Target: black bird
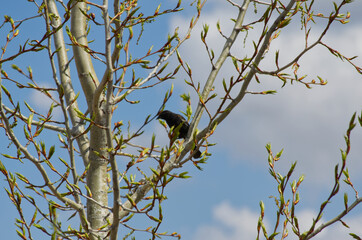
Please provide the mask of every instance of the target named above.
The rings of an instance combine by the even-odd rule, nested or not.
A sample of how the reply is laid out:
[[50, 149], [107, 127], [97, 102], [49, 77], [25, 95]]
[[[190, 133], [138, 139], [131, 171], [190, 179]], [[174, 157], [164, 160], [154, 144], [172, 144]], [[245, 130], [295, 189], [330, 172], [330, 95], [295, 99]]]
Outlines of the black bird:
[[[163, 110], [165, 111], [160, 112], [157, 118], [157, 119], [161, 119], [165, 120], [170, 129], [172, 127], [176, 128], [181, 125], [180, 129], [179, 130], [179, 134], [178, 138], [181, 139], [185, 139], [187, 135], [190, 126], [189, 124], [184, 117], [179, 114], [177, 114], [167, 110]], [[199, 158], [201, 157], [201, 153], [198, 149], [194, 154], [193, 157], [195, 158]]]

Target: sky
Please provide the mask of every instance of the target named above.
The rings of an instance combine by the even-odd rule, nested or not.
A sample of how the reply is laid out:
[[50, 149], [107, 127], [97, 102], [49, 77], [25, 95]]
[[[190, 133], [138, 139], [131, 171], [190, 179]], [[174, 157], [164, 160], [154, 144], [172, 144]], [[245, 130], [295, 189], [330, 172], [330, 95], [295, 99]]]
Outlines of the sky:
[[[329, 82], [324, 86], [313, 86], [311, 90], [299, 83], [287, 84], [283, 89], [281, 80], [260, 76], [261, 83], [252, 82], [248, 91], [277, 90], [277, 95], [248, 95], [218, 127], [210, 141], [217, 144], [209, 150], [211, 155], [201, 171], [189, 164], [179, 171], [188, 171], [192, 178], [174, 181], [166, 190], [167, 200], [163, 202], [164, 223], [161, 230], [180, 233], [184, 239], [197, 240], [201, 239], [218, 240], [255, 239], [257, 222], [260, 213], [259, 202], [263, 201], [265, 205], [265, 223], [267, 230], [271, 231], [275, 218], [276, 207], [272, 196], [278, 196], [276, 185], [268, 171], [266, 144], [270, 143], [274, 153], [284, 150], [281, 160], [276, 165], [277, 170], [285, 175], [292, 163], [297, 161], [296, 170], [291, 179], [297, 179], [304, 174], [305, 179], [299, 189], [301, 198], [296, 211], [302, 229], [306, 230], [319, 210], [320, 204], [325, 201], [331, 190], [335, 165], [341, 162], [340, 148], [345, 149], [344, 136], [350, 119], [354, 112], [361, 114], [362, 104], [362, 79], [352, 66], [331, 55], [325, 48], [318, 46], [300, 60], [300, 74], [307, 74], [310, 79], [320, 76]], [[208, 2], [191, 38], [179, 49], [183, 58], [193, 68], [193, 78], [204, 84], [210, 67], [205, 49], [200, 40], [200, 32], [204, 23], [211, 25], [207, 41], [217, 57], [223, 44], [223, 40], [216, 28], [216, 22], [220, 21], [221, 28], [226, 35], [231, 31], [232, 23], [230, 19], [236, 17], [237, 11], [223, 0], [213, 0]], [[362, 56], [361, 16], [362, 4], [358, 0], [345, 7], [345, 11], [351, 11], [351, 23], [344, 25], [335, 23], [325, 38], [325, 42], [347, 56]], [[297, 19], [271, 44], [269, 54], [261, 66], [266, 69], [273, 70], [274, 52], [280, 48], [280, 63], [286, 63], [304, 46], [303, 33], [300, 29], [300, 24]], [[120, 104], [116, 117], [126, 121], [134, 121], [158, 109], [158, 104], [163, 97], [163, 91], [155, 92], [146, 91], [142, 94], [143, 100], [139, 105]], [[189, 6], [185, 5], [186, 10], [179, 15], [166, 17], [161, 22], [155, 23], [155, 28], [144, 33], [147, 40], [144, 48], [170, 33], [177, 27], [182, 34], [188, 26], [190, 17], [193, 12]], [[327, 240], [348, 239], [348, 233], [352, 232], [362, 235], [362, 206], [357, 206], [343, 221], [350, 225], [350, 230], [337, 223], [324, 230], [316, 239]], [[362, 177], [359, 173], [362, 168], [362, 149], [359, 145], [362, 141], [362, 128], [357, 126], [352, 135], [351, 153], [347, 161], [351, 178], [358, 191], [362, 191]], [[1, 181], [0, 203], [6, 213], [0, 216], [0, 229], [11, 229], [4, 232], [7, 239], [16, 239], [15, 227], [11, 216], [17, 212], [9, 202], [3, 189], [6, 185]], [[174, 81], [175, 93], [167, 106], [170, 111], [179, 112], [185, 110], [185, 105], [177, 95], [189, 92], [195, 101], [195, 94], [184, 84], [185, 74], [180, 73]], [[347, 192], [351, 203], [354, 198], [353, 192], [345, 184], [341, 184], [340, 195], [334, 198], [323, 217], [322, 222], [330, 220], [343, 210], [343, 193]], [[249, 32], [248, 39], [245, 43], [242, 33], [231, 51], [242, 58], [251, 52], [250, 40], [258, 36], [258, 29]], [[168, 140], [163, 128], [156, 120], [145, 131], [140, 143], [148, 142], [153, 133], [157, 133], [158, 145], [166, 145]], [[40, 78], [48, 74], [42, 65], [32, 64], [32, 56], [26, 56], [16, 63], [22, 66], [31, 65]], [[26, 8], [15, 11], [14, 5], [24, 1], [16, 0], [5, 3], [6, 14], [14, 16], [29, 16]], [[215, 86], [220, 86], [222, 78], [227, 79], [235, 73], [232, 65], [229, 61], [221, 70]], [[32, 104], [47, 110], [48, 103], [39, 93], [27, 96]], [[310, 33], [311, 39], [315, 39], [324, 24], [318, 21]], [[326, 12], [334, 6], [328, 1], [320, 1], [320, 12]], [[250, 22], [256, 19], [251, 6], [244, 22]], [[38, 32], [30, 26], [23, 30], [28, 34], [34, 34]], [[102, 65], [96, 63], [96, 70], [102, 72]], [[354, 62], [358, 65], [362, 65], [361, 59], [357, 58]], [[132, 112], [126, 116], [122, 115], [122, 110]], [[174, 57], [169, 65], [177, 64]], [[2, 132], [1, 138], [7, 138]], [[75, 81], [75, 88], [80, 86]], [[223, 90], [216, 90], [220, 95]]]

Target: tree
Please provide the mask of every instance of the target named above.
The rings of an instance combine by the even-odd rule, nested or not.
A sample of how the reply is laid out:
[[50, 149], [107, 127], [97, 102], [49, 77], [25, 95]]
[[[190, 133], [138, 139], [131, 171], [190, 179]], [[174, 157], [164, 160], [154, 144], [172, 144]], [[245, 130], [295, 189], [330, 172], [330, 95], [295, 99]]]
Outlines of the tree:
[[[252, 81], [260, 82], [261, 76], [271, 76], [282, 81], [284, 85], [296, 82], [309, 88], [314, 85], [325, 85], [326, 81], [319, 77], [317, 81], [299, 74], [299, 60], [317, 46], [323, 46], [334, 55], [350, 64], [361, 74], [361, 69], [353, 61], [325, 43], [322, 39], [335, 22], [348, 23], [349, 14], [342, 14], [343, 7], [351, 2], [346, 0], [334, 5], [334, 11], [328, 14], [316, 14], [314, 1], [245, 1], [241, 3], [226, 1], [238, 10], [231, 33], [226, 35], [219, 23], [216, 27], [225, 40], [220, 55], [216, 54], [208, 44], [207, 38], [210, 27], [205, 24], [201, 33], [201, 40], [209, 57], [211, 69], [205, 76], [206, 82], [195, 81], [191, 70], [198, 66], [190, 66], [183, 58], [180, 48], [194, 32], [206, 1], [195, 1], [191, 4], [195, 12], [190, 21], [188, 30], [182, 35], [176, 28], [169, 36], [152, 36], [153, 25], [172, 14], [180, 14], [189, 3], [179, 1], [172, 4], [168, 2], [154, 3], [132, 0], [97, 3], [93, 2], [48, 0], [40, 3], [30, 1], [36, 8], [34, 16], [16, 20], [6, 15], [1, 27], [9, 32], [2, 44], [2, 53], [0, 58], [2, 91], [0, 97], [1, 126], [8, 138], [9, 148], [2, 153], [7, 159], [32, 166], [38, 174], [37, 178], [7, 171], [7, 160], [0, 163], [0, 169], [8, 184], [6, 192], [18, 211], [17, 232], [22, 239], [33, 239], [34, 228], [55, 239], [114, 239], [131, 236], [136, 231], [148, 232], [152, 239], [162, 236], [180, 237], [177, 233], [160, 233], [159, 229], [163, 219], [161, 203], [166, 199], [165, 188], [176, 178], [188, 178], [187, 173], [177, 171], [190, 161], [199, 169], [212, 153], [212, 144], [208, 140], [223, 120], [232, 115], [233, 110], [244, 98], [246, 94], [275, 94], [274, 89], [255, 93], [247, 90]], [[345, 165], [350, 147], [350, 133], [355, 126], [356, 113], [352, 118], [346, 136], [347, 147], [342, 153], [342, 166], [336, 169], [335, 182], [330, 197], [321, 205], [320, 212], [308, 232], [300, 232], [294, 210], [299, 200], [297, 190], [303, 179], [291, 183], [293, 199], [285, 202], [284, 193], [296, 164], [284, 177], [274, 169], [275, 163], [281, 156], [282, 152], [274, 155], [268, 144], [270, 172], [277, 183], [280, 196], [275, 198], [278, 207], [277, 220], [273, 233], [267, 233], [263, 225], [264, 208], [262, 203], [258, 231], [262, 230], [266, 238], [277, 235], [281, 230], [283, 239], [288, 235], [286, 226], [290, 226], [299, 238], [308, 240], [330, 224], [315, 227], [329, 200], [338, 193], [340, 179], [345, 176], [345, 182], [354, 188]], [[144, 131], [165, 107], [173, 95], [173, 85], [165, 92], [165, 88], [181, 71], [187, 76], [185, 82], [192, 94], [181, 93], [181, 97], [186, 104], [184, 114], [190, 125], [186, 140], [177, 140], [177, 127], [169, 130], [170, 143], [166, 146], [159, 146], [155, 134], [140, 145], [137, 141], [144, 138]], [[299, 25], [303, 30], [306, 43], [304, 48], [287, 63], [280, 63], [279, 52], [273, 53], [268, 51], [274, 40], [288, 28], [293, 19], [301, 19]], [[51, 71], [47, 78], [53, 77], [52, 86], [45, 86], [26, 62], [27, 71], [18, 64], [26, 55], [37, 56], [50, 63]], [[27, 92], [39, 92], [53, 102], [45, 112], [21, 99]], [[238, 35], [245, 34], [246, 38], [253, 29], [260, 29], [260, 36], [248, 43], [249, 53], [234, 52], [234, 44], [243, 40]], [[162, 98], [154, 95], [151, 114], [134, 105], [145, 98], [141, 91], [163, 92]], [[44, 29], [40, 37], [28, 40], [22, 34], [23, 26], [35, 22]], [[230, 59], [235, 71], [229, 79], [221, 81], [218, 77], [219, 71]], [[309, 41], [309, 32], [314, 21], [324, 25], [316, 41]], [[356, 200], [351, 204], [345, 201], [345, 211], [335, 218], [331, 223], [339, 220], [362, 201], [356, 190]], [[130, 224], [131, 219], [142, 221], [149, 219], [155, 224], [150, 228], [138, 229]], [[71, 227], [65, 228], [59, 216], [61, 211], [70, 219], [78, 219]], [[264, 69], [262, 63], [269, 55], [274, 56], [275, 66], [273, 70]], [[245, 14], [253, 9], [257, 12], [255, 21], [245, 23]], [[125, 123], [131, 112], [138, 116], [139, 121]], [[191, 158], [198, 148], [203, 152], [201, 160]], [[31, 221], [24, 213], [25, 205], [27, 213], [31, 208]], [[155, 42], [149, 44], [147, 37], [155, 38]], [[200, 124], [203, 115], [206, 120]], [[168, 64], [172, 60], [178, 64]], [[284, 226], [280, 225], [284, 216]], [[19, 50], [14, 46], [20, 43]]]

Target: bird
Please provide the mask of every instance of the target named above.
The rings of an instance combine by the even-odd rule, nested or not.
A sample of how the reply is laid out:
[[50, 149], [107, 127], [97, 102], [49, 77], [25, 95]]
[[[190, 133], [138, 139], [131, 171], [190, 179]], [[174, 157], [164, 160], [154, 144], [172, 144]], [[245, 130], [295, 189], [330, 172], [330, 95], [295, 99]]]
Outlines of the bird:
[[[184, 117], [179, 114], [174, 113], [168, 110], [164, 110], [159, 113], [157, 119], [161, 119], [165, 120], [169, 128], [171, 128], [173, 127], [174, 129], [181, 125], [179, 132], [178, 139], [185, 139], [187, 135], [190, 126], [189, 124]], [[199, 158], [201, 157], [201, 153], [198, 149], [194, 154], [193, 157], [195, 158]]]

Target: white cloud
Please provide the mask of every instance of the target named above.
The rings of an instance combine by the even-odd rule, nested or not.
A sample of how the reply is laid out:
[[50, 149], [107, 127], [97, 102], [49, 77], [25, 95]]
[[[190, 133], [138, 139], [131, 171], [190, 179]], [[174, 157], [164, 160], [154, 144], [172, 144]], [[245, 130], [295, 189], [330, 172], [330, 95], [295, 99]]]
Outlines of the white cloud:
[[198, 240], [202, 239], [215, 240], [229, 240], [250, 239], [254, 239], [256, 235], [256, 226], [260, 214], [254, 212], [247, 208], [241, 208], [239, 209], [232, 206], [228, 202], [224, 202], [217, 206], [213, 210], [213, 220], [215, 220], [215, 223], [208, 225], [204, 225], [198, 228], [193, 239]]
[[32, 91], [31, 98], [33, 104], [37, 107], [42, 110], [46, 110], [49, 109], [50, 106], [53, 101], [48, 97], [44, 94], [38, 91]]
[[[216, 131], [218, 142], [232, 152], [234, 156], [247, 156], [242, 159], [249, 159], [255, 162], [255, 156], [265, 163], [266, 155], [262, 148], [269, 140], [275, 147], [274, 152], [279, 151], [281, 147], [285, 147], [285, 160], [290, 161], [298, 161], [298, 168], [316, 183], [324, 184], [329, 182], [335, 164], [340, 162], [339, 148], [345, 148], [343, 137], [347, 128], [350, 117], [355, 111], [359, 112], [362, 108], [360, 91], [362, 84], [357, 73], [353, 72], [352, 67], [345, 63], [340, 63], [333, 57], [326, 63], [326, 50], [319, 48], [305, 60], [305, 71], [314, 77], [317, 72], [322, 72], [321, 76], [330, 81], [328, 85], [321, 87], [315, 87], [310, 90], [298, 84], [280, 89], [277, 82], [266, 78], [262, 80], [263, 90], [272, 89], [277, 89], [279, 93], [275, 96], [248, 96], [242, 104], [236, 109], [233, 115], [223, 127], [222, 131]], [[289, 41], [293, 42], [298, 41], [298, 37], [291, 34], [282, 39], [280, 45], [285, 44]], [[361, 38], [355, 29], [350, 29], [341, 35], [352, 35], [351, 38]], [[362, 138], [360, 128], [352, 136], [352, 142], [359, 142]], [[360, 161], [352, 160], [350, 169], [361, 169], [362, 165]], [[362, 150], [354, 145], [353, 151], [355, 155], [360, 155]], [[253, 84], [250, 89], [261, 89], [259, 85]], [[350, 45], [346, 51], [350, 51], [349, 47], [357, 50], [357, 45]], [[236, 143], [240, 143], [238, 147], [230, 143]], [[362, 51], [354, 54], [362, 55]], [[282, 164], [288, 166], [290, 164]]]
[[[301, 64], [300, 75], [308, 74], [309, 80], [315, 79], [318, 75], [330, 82], [325, 86], [315, 86], [311, 89], [307, 89], [301, 84], [295, 83], [280, 89], [282, 83], [278, 80], [263, 76], [259, 76], [262, 84], [252, 83], [248, 90], [255, 91], [277, 89], [279, 94], [272, 96], [248, 95], [225, 122], [221, 124], [215, 134], [215, 141], [219, 143], [216, 148], [229, 153], [232, 158], [237, 161], [248, 161], [265, 166], [266, 158], [265, 144], [271, 142], [275, 152], [285, 147], [284, 161], [292, 162], [298, 161], [298, 174], [304, 173], [312, 184], [323, 186], [331, 181], [334, 165], [340, 162], [340, 153], [339, 148], [345, 148], [343, 136], [348, 126], [349, 119], [355, 111], [359, 112], [362, 107], [360, 89], [362, 89], [362, 80], [351, 65], [338, 59], [330, 54], [324, 47], [318, 46], [298, 62]], [[280, 58], [280, 65], [289, 61], [292, 55], [303, 49], [304, 43], [303, 32], [298, 24], [283, 32], [277, 40], [273, 41], [269, 51], [270, 56], [265, 58], [263, 65], [268, 70], [273, 70], [274, 54], [276, 49], [281, 49]], [[338, 30], [332, 31], [326, 35], [325, 42], [349, 57], [356, 55], [362, 55], [362, 49], [359, 41], [362, 37], [359, 26], [347, 25], [346, 29], [338, 26]], [[199, 39], [200, 25], [183, 50], [182, 55], [188, 62], [193, 69], [194, 80], [204, 82], [210, 67], [205, 48]], [[216, 8], [203, 14], [200, 22], [210, 24], [210, 29], [207, 41], [217, 56], [224, 42], [222, 37], [218, 34], [215, 25], [218, 19], [226, 35], [230, 31], [230, 18], [236, 16], [233, 8], [224, 9]], [[215, 86], [220, 85], [223, 77], [227, 78], [235, 74], [231, 63], [222, 68]], [[243, 36], [239, 37], [237, 44], [239, 49], [233, 49], [233, 53], [243, 56], [247, 53], [250, 45], [246, 44], [244, 49]], [[362, 168], [362, 163], [352, 158], [349, 167], [352, 175], [359, 177], [357, 170]], [[171, 26], [181, 26], [181, 29], [188, 26], [188, 22], [181, 18], [175, 18], [172, 22]], [[361, 131], [353, 133], [352, 143], [362, 141]], [[362, 154], [362, 150], [353, 144], [351, 156], [357, 156]], [[311, 38], [316, 40], [319, 25], [313, 25], [314, 29], [311, 33]], [[254, 40], [258, 33], [257, 30], [249, 32], [249, 38]], [[290, 164], [282, 164], [285, 170]], [[224, 25], [229, 27], [225, 30]], [[360, 60], [357, 64], [362, 65]], [[222, 91], [215, 90], [220, 94]]]
[[[223, 202], [212, 209], [213, 217], [213, 221], [211, 224], [199, 226], [192, 239], [197, 240], [203, 239], [214, 240], [230, 240], [251, 239], [255, 239], [257, 234], [256, 228], [259, 215], [260, 214], [245, 207], [239, 208], [231, 205], [227, 202]], [[351, 232], [360, 235], [362, 234], [361, 224], [362, 220], [362, 215], [356, 215], [358, 216], [348, 217], [342, 220], [349, 224], [350, 229], [346, 228], [342, 224], [338, 222], [326, 228], [313, 239], [324, 240], [337, 240], [349, 238], [348, 234]], [[301, 231], [304, 232], [311, 226], [314, 217], [316, 217], [317, 213], [310, 209], [305, 209], [296, 213]], [[265, 215], [264, 221], [269, 235], [271, 232], [270, 228], [275, 223], [268, 221], [269, 216]], [[295, 239], [295, 235], [289, 227], [289, 234], [288, 239]], [[322, 222], [326, 222], [323, 219], [322, 217]]]
[[[57, 104], [52, 102], [54, 101], [52, 100], [47, 96], [45, 94], [35, 90], [30, 92], [30, 100], [32, 100], [28, 102], [32, 108], [42, 114], [46, 114], [49, 110], [52, 103], [55, 105]], [[54, 118], [52, 119], [55, 120], [59, 120], [59, 118], [62, 118], [62, 113], [60, 107], [57, 107], [53, 109], [53, 113], [52, 114]], [[49, 93], [56, 99], [58, 99], [58, 94], [53, 91]], [[46, 88], [50, 86], [40, 86]]]

